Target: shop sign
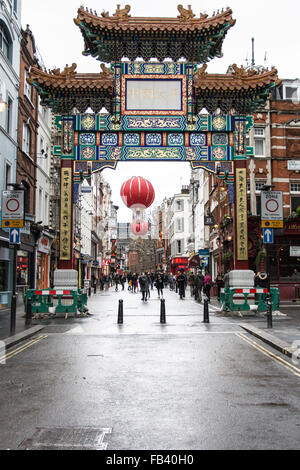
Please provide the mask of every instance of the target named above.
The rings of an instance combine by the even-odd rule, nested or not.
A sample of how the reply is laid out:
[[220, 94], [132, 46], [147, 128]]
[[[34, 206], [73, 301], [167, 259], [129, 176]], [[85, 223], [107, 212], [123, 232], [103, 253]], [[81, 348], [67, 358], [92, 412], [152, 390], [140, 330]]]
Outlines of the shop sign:
[[246, 169], [242, 168], [238, 168], [236, 171], [236, 199], [237, 229], [237, 259], [240, 261], [244, 261], [248, 260], [248, 241], [247, 218], [247, 199], [246, 176]]
[[199, 256], [208, 257], [209, 255], [209, 250], [207, 249], [203, 249], [198, 251]]
[[214, 218], [213, 216], [204, 216], [204, 225], [207, 226], [213, 226], [215, 225]]
[[72, 175], [72, 168], [63, 168], [61, 175], [61, 200], [60, 223], [60, 260], [71, 260], [71, 236], [72, 214], [72, 192], [73, 188]]
[[188, 258], [175, 258], [172, 260], [172, 264], [174, 265], [177, 264], [175, 265], [183, 264], [187, 265], [188, 263]]
[[50, 250], [50, 242], [48, 238], [47, 237], [43, 237], [39, 240], [38, 247], [38, 251], [42, 253], [49, 254]]
[[289, 160], [288, 163], [288, 170], [293, 171], [300, 171], [300, 160]]
[[283, 233], [286, 235], [299, 235], [300, 231], [300, 220], [294, 220], [296, 221], [291, 220], [291, 221], [286, 222]]
[[291, 246], [290, 249], [290, 257], [300, 257], [300, 246]]

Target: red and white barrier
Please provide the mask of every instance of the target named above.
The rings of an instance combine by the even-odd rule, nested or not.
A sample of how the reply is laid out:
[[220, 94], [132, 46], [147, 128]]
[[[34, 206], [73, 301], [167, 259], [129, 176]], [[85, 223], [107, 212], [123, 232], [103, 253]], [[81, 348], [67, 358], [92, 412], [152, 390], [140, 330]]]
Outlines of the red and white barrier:
[[40, 291], [35, 291], [35, 295], [71, 295], [71, 291], [56, 291], [48, 290], [50, 291], [42, 290]]

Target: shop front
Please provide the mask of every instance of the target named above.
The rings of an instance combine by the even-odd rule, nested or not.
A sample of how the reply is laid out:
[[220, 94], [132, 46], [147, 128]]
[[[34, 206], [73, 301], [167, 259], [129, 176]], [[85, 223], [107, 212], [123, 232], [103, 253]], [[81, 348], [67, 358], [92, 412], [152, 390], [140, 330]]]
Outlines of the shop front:
[[184, 270], [185, 273], [188, 269], [189, 259], [188, 257], [176, 257], [171, 260], [170, 269], [170, 270], [173, 275], [177, 275], [179, 270]]
[[283, 231], [279, 229], [275, 230], [275, 242], [273, 245], [269, 245], [267, 254], [269, 259], [271, 282], [271, 286], [279, 288], [281, 300], [300, 300], [300, 219], [296, 218], [285, 222]]
[[11, 293], [12, 287], [12, 276], [13, 254], [13, 250], [10, 250], [8, 247], [1, 244], [0, 249], [0, 310], [7, 308], [10, 304]]
[[50, 287], [50, 277], [49, 275], [50, 271], [50, 261], [51, 245], [53, 240], [53, 236], [52, 238], [43, 234], [38, 241], [36, 259], [36, 287], [38, 290], [47, 289]]

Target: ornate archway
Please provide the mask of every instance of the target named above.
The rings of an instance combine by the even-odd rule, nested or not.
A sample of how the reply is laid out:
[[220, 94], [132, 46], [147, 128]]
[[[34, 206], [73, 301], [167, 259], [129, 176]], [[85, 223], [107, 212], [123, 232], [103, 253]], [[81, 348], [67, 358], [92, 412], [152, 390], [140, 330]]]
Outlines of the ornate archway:
[[[234, 187], [235, 217], [235, 269], [248, 269], [247, 197], [246, 188], [246, 159], [254, 150], [246, 145], [246, 134], [253, 124], [252, 113], [264, 104], [271, 90], [278, 82], [276, 69], [259, 71], [232, 65], [226, 74], [207, 74], [207, 64], [212, 58], [221, 56], [223, 41], [229, 29], [235, 24], [231, 9], [219, 12], [211, 17], [202, 13], [197, 19], [189, 6], [188, 10], [178, 6], [179, 15], [175, 18], [135, 18], [130, 16], [130, 6], [120, 10], [119, 5], [114, 15], [104, 12], [99, 16], [83, 7], [79, 8], [75, 24], [80, 28], [84, 41], [84, 55], [89, 55], [111, 66], [102, 65], [100, 74], [84, 74], [76, 72], [76, 64], [47, 72], [37, 68], [32, 68], [29, 81], [38, 89], [43, 105], [50, 107], [56, 115], [55, 124], [62, 137], [61, 145], [54, 147], [54, 153], [61, 157], [61, 213], [60, 236], [60, 268], [71, 268], [73, 236], [72, 223], [73, 185], [79, 184], [81, 179], [106, 168], [115, 169], [119, 161], [189, 161], [193, 169], [201, 168], [214, 174]], [[104, 114], [99, 113], [104, 106], [108, 111]], [[209, 114], [200, 114], [204, 108]], [[138, 57], [143, 58], [143, 62], [136, 61]], [[128, 62], [121, 61], [125, 57], [129, 58]], [[93, 113], [86, 113], [89, 108]]]

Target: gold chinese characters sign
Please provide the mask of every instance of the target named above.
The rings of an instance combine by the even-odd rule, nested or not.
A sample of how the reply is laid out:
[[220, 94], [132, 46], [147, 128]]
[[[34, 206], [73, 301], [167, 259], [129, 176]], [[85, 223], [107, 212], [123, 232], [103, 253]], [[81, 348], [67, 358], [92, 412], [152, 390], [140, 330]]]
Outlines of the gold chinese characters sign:
[[177, 115], [187, 115], [187, 77], [183, 75], [122, 75], [122, 82], [121, 105], [121, 113], [124, 115]]
[[236, 169], [236, 214], [237, 236], [237, 261], [248, 261], [248, 240], [247, 217], [247, 199], [246, 176], [246, 169]]
[[63, 168], [61, 176], [61, 200], [60, 223], [60, 260], [67, 261], [71, 259], [71, 237], [72, 215], [72, 191], [73, 187], [72, 176], [72, 168]]

